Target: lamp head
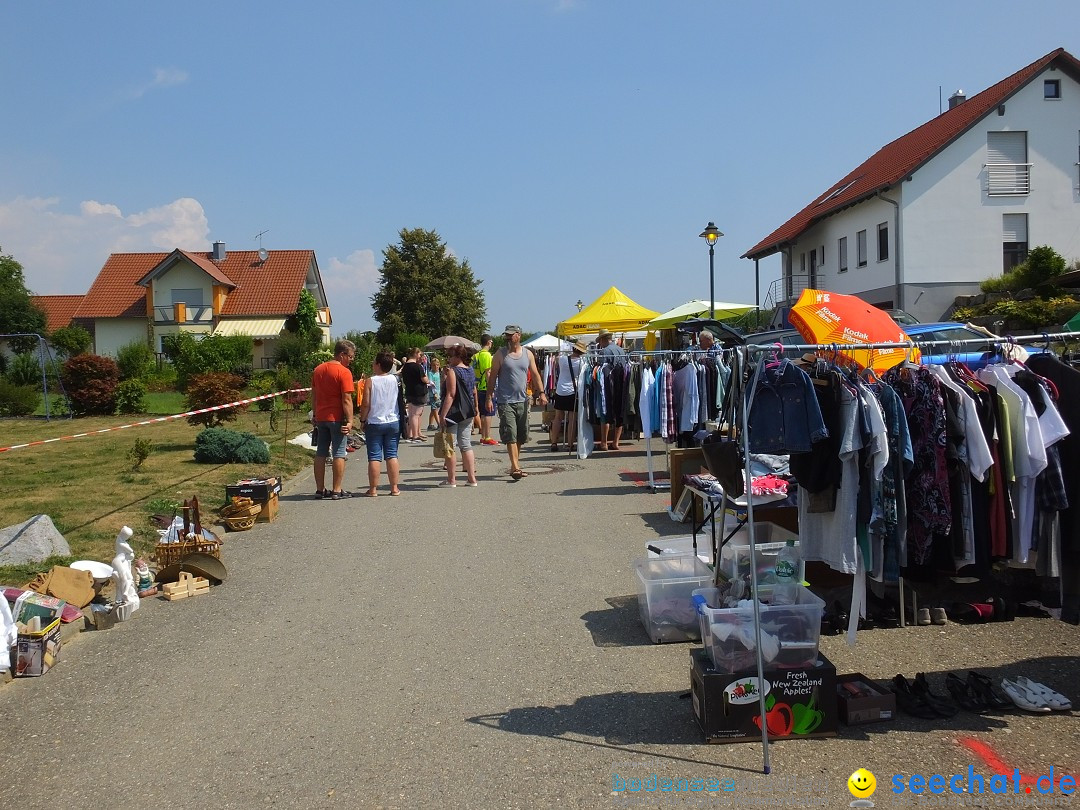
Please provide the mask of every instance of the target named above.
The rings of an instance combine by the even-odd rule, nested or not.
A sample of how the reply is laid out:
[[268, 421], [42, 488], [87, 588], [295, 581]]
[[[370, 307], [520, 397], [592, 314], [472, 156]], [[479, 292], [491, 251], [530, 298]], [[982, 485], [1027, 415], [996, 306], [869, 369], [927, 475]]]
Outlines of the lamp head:
[[719, 231], [713, 222], [709, 222], [703, 232], [698, 236], [706, 239], [707, 242], [710, 247], [714, 245], [718, 239], [724, 235], [723, 233]]

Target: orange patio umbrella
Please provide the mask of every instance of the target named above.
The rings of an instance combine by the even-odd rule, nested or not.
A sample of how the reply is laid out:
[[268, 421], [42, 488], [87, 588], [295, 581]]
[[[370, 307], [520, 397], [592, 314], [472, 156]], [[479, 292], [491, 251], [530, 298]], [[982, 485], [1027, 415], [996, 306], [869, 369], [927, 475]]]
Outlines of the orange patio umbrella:
[[908, 342], [910, 338], [886, 312], [854, 296], [806, 288], [789, 314], [789, 321], [809, 343], [835, 345], [836, 354], [862, 368], [883, 371], [893, 367], [907, 359], [918, 363], [919, 352], [916, 348], [872, 349], [860, 348], [868, 344]]

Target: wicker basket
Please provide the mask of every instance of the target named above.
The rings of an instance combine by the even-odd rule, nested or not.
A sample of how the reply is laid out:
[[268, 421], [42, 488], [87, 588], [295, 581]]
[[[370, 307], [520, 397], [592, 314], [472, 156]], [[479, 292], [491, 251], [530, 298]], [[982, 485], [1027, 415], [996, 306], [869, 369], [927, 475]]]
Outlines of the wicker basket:
[[257, 514], [240, 517], [225, 517], [223, 520], [231, 531], [244, 531], [252, 528], [257, 520]]
[[197, 552], [209, 554], [214, 557], [220, 559], [221, 540], [211, 530], [203, 529], [203, 537], [174, 543], [157, 543], [155, 550], [155, 557], [160, 568], [179, 562], [189, 554]]

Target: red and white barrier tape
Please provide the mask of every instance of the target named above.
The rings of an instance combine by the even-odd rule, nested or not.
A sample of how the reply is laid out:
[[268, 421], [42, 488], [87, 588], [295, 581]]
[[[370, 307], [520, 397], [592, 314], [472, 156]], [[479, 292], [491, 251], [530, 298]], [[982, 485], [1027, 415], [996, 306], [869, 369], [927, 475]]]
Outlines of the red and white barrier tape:
[[42, 440], [0, 448], [0, 452], [14, 450], [67, 440], [81, 438], [134, 427], [148, 425], [229, 408], [279, 396], [301, 392], [309, 392], [311, 388], [303, 388], [281, 391], [245, 399], [226, 404], [204, 408], [178, 414], [159, 417], [125, 425], [105, 428], [99, 430]]

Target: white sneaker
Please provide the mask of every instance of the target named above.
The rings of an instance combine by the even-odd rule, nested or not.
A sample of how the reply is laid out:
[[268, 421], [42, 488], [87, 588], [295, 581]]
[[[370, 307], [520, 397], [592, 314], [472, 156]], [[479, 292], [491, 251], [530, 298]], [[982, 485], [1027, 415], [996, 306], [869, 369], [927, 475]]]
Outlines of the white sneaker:
[[1001, 682], [1001, 687], [1016, 706], [1024, 710], [1037, 713], [1047, 713], [1051, 711], [1050, 706], [1044, 701], [1019, 684], [1004, 677]]
[[447, 481], [443, 481], [438, 484], [439, 487], [443, 487], [456, 488], [458, 484]]
[[1016, 684], [1026, 689], [1028, 693], [1037, 697], [1052, 710], [1057, 711], [1071, 710], [1072, 705], [1069, 699], [1041, 683], [1032, 681], [1024, 676], [1018, 676], [1013, 679]]

